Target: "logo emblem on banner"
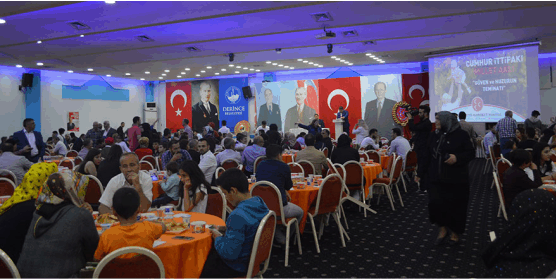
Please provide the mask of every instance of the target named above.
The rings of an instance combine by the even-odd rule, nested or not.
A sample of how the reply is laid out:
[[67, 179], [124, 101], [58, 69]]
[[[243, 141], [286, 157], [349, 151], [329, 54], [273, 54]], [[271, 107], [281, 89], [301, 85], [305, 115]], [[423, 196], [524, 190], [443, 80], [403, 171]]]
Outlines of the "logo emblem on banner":
[[238, 133], [249, 132], [250, 130], [250, 125], [248, 121], [244, 120], [241, 120], [243, 121], [238, 122], [235, 127], [234, 129], [234, 133]]
[[406, 107], [410, 106], [409, 105], [408, 103], [402, 101], [397, 103], [393, 106], [392, 112], [392, 116], [395, 122], [403, 126], [406, 126], [408, 122], [408, 118], [406, 115], [407, 111]]
[[472, 101], [472, 106], [475, 111], [481, 111], [483, 107], [483, 102], [482, 98], [478, 97], [474, 97]]
[[240, 90], [238, 87], [234, 86], [231, 86], [226, 90], [225, 95], [227, 102], [231, 105], [237, 104], [239, 102], [240, 96]]

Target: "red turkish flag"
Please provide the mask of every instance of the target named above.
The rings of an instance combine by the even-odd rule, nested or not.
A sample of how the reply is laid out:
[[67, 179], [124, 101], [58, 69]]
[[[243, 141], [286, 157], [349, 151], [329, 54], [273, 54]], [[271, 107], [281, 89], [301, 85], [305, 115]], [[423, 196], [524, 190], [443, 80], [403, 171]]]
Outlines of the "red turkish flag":
[[[402, 74], [403, 101], [404, 101], [414, 108], [417, 108], [421, 105], [429, 105], [429, 73], [422, 73], [420, 74]], [[410, 138], [410, 133], [407, 125], [404, 131], [406, 138]], [[415, 123], [419, 123], [419, 115], [415, 117]], [[433, 127], [434, 129], [434, 122]]]
[[319, 116], [324, 122], [326, 127], [330, 129], [331, 137], [335, 138], [335, 130], [333, 121], [331, 120], [336, 119], [336, 115], [340, 106], [341, 106], [350, 113], [348, 117], [350, 125], [350, 130], [352, 130], [357, 123], [361, 116], [362, 107], [361, 102], [361, 83], [359, 77], [352, 77], [350, 78], [344, 78], [319, 80], [320, 99], [319, 102]]
[[173, 132], [183, 128], [182, 123], [183, 119], [186, 118], [190, 121], [190, 127], [191, 125], [192, 113], [191, 82], [173, 82], [167, 83], [166, 94], [166, 127], [170, 129]]

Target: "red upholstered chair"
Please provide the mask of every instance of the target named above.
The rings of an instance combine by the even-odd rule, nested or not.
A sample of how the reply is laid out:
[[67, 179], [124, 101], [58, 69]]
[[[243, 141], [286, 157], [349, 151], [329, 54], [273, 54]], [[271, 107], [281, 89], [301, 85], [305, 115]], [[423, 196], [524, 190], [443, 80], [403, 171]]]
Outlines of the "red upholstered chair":
[[308, 177], [310, 174], [314, 174], [316, 173], [314, 165], [310, 162], [305, 160], [301, 160], [296, 162], [297, 163], [303, 168], [304, 172], [304, 177]]
[[67, 158], [64, 158], [60, 161], [59, 166], [66, 167], [71, 170], [73, 170], [75, 166], [73, 161], [70, 159], [66, 157]]
[[[413, 177], [408, 174], [416, 174], [417, 166], [418, 163], [417, 158], [417, 154], [415, 151], [411, 150], [406, 154], [405, 168], [404, 168], [403, 172], [407, 174], [408, 177]], [[402, 174], [402, 181], [404, 188], [405, 192], [407, 192], [407, 190], [404, 176]]]
[[390, 160], [395, 162], [392, 164], [392, 169], [388, 178], [379, 178], [375, 179], [371, 187], [370, 192], [371, 198], [372, 198], [374, 187], [378, 187], [382, 188], [388, 197], [390, 201], [392, 209], [395, 211], [394, 204], [394, 199], [392, 191], [392, 187], [396, 187], [402, 208], [404, 206], [403, 201], [400, 194], [398, 184], [401, 175], [403, 164], [403, 160], [401, 156], [397, 156], [396, 160]]
[[364, 159], [364, 163], [365, 162], [369, 161], [369, 158], [367, 154], [363, 152], [361, 153], [359, 153], [360, 160], [361, 158]]
[[227, 159], [222, 162], [221, 167], [225, 170], [232, 168], [239, 168], [240, 162], [234, 159]]
[[266, 156], [261, 156], [257, 158], [256, 157], [254, 164], [253, 170], [253, 174], [257, 173], [256, 172], [256, 170], [259, 164], [263, 161], [267, 159]]
[[144, 170], [148, 172], [148, 171], [153, 170], [154, 170], [154, 167], [150, 162], [146, 161], [140, 161], [140, 170]]
[[322, 150], [326, 158], [327, 157], [328, 159], [328, 155], [329, 151], [327, 147], [324, 147]]
[[373, 160], [375, 164], [376, 163], [381, 164], [381, 157], [379, 153], [374, 150], [368, 150], [370, 151], [366, 151], [367, 157], [368, 155], [369, 160]]
[[210, 188], [218, 193], [210, 194], [209, 193], [207, 200], [206, 214], [209, 214], [223, 219], [221, 220], [226, 220], [226, 199], [224, 193], [217, 187], [212, 187]]
[[304, 169], [303, 168], [300, 164], [293, 162], [289, 163], [288, 164], [288, 165], [290, 168], [291, 173], [302, 173], [303, 177], [305, 177]]
[[18, 184], [17, 178], [13, 172], [9, 170], [5, 169], [0, 169], [0, 177], [6, 178], [11, 180], [14, 184], [14, 185], [18, 186], [20, 182]]
[[0, 278], [21, 278], [21, 277], [16, 266], [9, 256], [2, 250], [0, 248]]
[[66, 155], [66, 157], [71, 158], [77, 157], [78, 156], [78, 152], [74, 150], [69, 150]]
[[90, 175], [86, 175], [89, 179], [87, 190], [84, 199], [84, 201], [92, 205], [99, 204], [99, 201], [103, 193], [104, 189], [102, 183], [94, 176]]
[[226, 170], [222, 167], [218, 167], [215, 172], [215, 177], [216, 179]]
[[266, 181], [258, 181], [251, 189], [251, 196], [257, 196], [261, 197], [269, 209], [269, 210], [273, 211], [278, 214], [277, 219], [277, 224], [280, 224], [286, 226], [285, 266], [288, 266], [289, 251], [290, 233], [290, 229], [295, 226], [298, 248], [300, 256], [302, 251], [299, 227], [299, 224], [296, 218], [285, 218], [283, 207], [282, 198], [280, 191], [273, 183]]
[[74, 158], [74, 165], [78, 165], [82, 163], [83, 159], [81, 157], [77, 156]]
[[12, 196], [15, 190], [16, 186], [11, 179], [5, 178], [0, 178], [0, 196]]
[[153, 169], [155, 169], [157, 165], [157, 161], [156, 158], [155, 158], [151, 155], [145, 155], [141, 160], [141, 161], [145, 161], [150, 163], [152, 165]]
[[[252, 249], [248, 268], [246, 278], [262, 277], [262, 276], [267, 269], [269, 264], [272, 249], [272, 245], [274, 237], [276, 224], [276, 215], [274, 211], [270, 211], [261, 221], [258, 227]], [[263, 268], [260, 266], [264, 264]]]
[[[131, 246], [118, 249], [105, 256], [99, 263], [93, 274], [93, 278], [165, 278], [165, 270], [162, 262], [158, 256], [152, 251], [142, 247]], [[119, 256], [130, 253], [137, 254], [131, 258], [118, 258]]]
[[510, 161], [504, 158], [500, 158], [496, 163], [496, 168], [495, 170], [499, 180], [500, 184], [503, 185], [504, 183], [504, 175], [505, 171], [511, 167], [512, 165]]
[[[361, 201], [366, 204], [366, 197], [364, 197], [365, 189], [365, 181], [364, 172], [362, 167], [360, 163], [356, 161], [349, 161], [343, 164], [343, 168], [346, 174], [345, 179], [345, 184], [349, 191], [355, 191], [360, 190], [360, 195]], [[365, 218], [367, 213], [365, 209]]]

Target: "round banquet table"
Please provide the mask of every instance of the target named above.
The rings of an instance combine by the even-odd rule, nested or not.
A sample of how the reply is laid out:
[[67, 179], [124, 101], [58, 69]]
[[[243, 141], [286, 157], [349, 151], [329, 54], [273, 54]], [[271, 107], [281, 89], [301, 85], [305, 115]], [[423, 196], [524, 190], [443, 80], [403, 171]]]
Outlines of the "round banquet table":
[[[181, 233], [165, 233], [158, 240], [167, 242], [152, 249], [161, 260], [164, 266], [166, 278], [199, 278], [213, 244], [212, 235], [207, 229], [205, 233], [193, 233], [190, 229]], [[208, 224], [220, 226], [225, 226], [225, 222], [220, 218], [212, 215], [200, 213], [186, 212], [192, 216], [190, 222], [199, 221], [204, 221]], [[193, 237], [195, 240], [189, 240], [171, 239], [177, 235]], [[174, 218], [175, 221], [181, 223], [181, 218]], [[185, 213], [185, 212], [174, 211], [174, 214]]]
[[388, 167], [389, 161], [391, 157], [392, 156], [385, 155], [381, 155], [381, 161], [382, 169], [387, 169]]
[[[305, 189], [298, 189], [295, 185], [287, 192], [290, 194], [291, 200], [290, 202], [299, 206], [303, 211], [303, 216], [301, 222], [299, 223], [300, 233], [303, 234], [305, 225], [306, 224], [307, 214], [308, 210], [312, 204], [316, 201], [318, 195], [319, 187], [310, 186], [306, 186]], [[253, 182], [249, 187], [250, 191], [254, 184]]]
[[292, 155], [290, 154], [282, 154], [282, 158], [283, 162], [287, 164], [291, 162], [292, 162]]
[[152, 190], [153, 196], [152, 198], [153, 200], [160, 196], [161, 194], [165, 193], [162, 189], [160, 185], [160, 181], [156, 180], [158, 181], [153, 181], [153, 186]]
[[365, 197], [368, 197], [370, 188], [375, 178], [382, 172], [382, 168], [380, 164], [376, 163], [371, 163], [373, 164], [368, 164], [364, 166], [361, 167], [363, 167], [364, 175], [366, 181], [365, 190]]

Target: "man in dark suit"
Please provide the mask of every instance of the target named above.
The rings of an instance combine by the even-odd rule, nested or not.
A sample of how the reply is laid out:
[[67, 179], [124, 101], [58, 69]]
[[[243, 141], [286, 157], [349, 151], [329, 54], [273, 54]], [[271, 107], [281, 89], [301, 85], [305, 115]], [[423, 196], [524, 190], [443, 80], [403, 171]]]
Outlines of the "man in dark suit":
[[207, 125], [211, 122], [215, 123], [216, 127], [214, 128], [217, 130], [219, 129], [219, 125], [218, 110], [216, 106], [209, 101], [211, 96], [211, 91], [212, 89], [210, 84], [206, 82], [202, 82], [200, 85], [200, 91], [201, 101], [192, 106], [192, 110], [193, 130], [199, 133], [202, 132], [203, 127]]
[[322, 128], [326, 128], [324, 123], [322, 119], [319, 119], [319, 114], [315, 114], [314, 117], [314, 119], [317, 119], [318, 121], [319, 126]]
[[265, 97], [266, 103], [261, 106], [259, 110], [258, 125], [262, 125], [262, 121], [265, 121], [270, 124], [276, 124], [280, 132], [282, 129], [281, 117], [281, 113], [280, 109], [278, 105], [272, 102], [273, 98], [272, 90], [266, 89], [264, 93]]
[[300, 87], [296, 89], [295, 96], [297, 104], [288, 110], [286, 114], [284, 131], [288, 132], [292, 129], [297, 128], [296, 123], [302, 123], [308, 126], [313, 119], [313, 118], [316, 111], [312, 108], [304, 104], [305, 100], [307, 96], [307, 91], [305, 87]]
[[103, 124], [104, 129], [103, 134], [103, 138], [106, 139], [108, 137], [113, 137], [113, 134], [118, 132], [116, 130], [110, 127], [110, 125], [109, 121], [104, 121]]
[[366, 105], [365, 111], [365, 115], [364, 119], [367, 124], [369, 128], [376, 128], [381, 135], [385, 135], [390, 133], [391, 129], [396, 128], [402, 128], [395, 123], [392, 117], [392, 110], [396, 102], [396, 101], [385, 98], [386, 88], [386, 84], [382, 82], [378, 82], [374, 85], [374, 89], [377, 99], [369, 102]]
[[45, 152], [45, 144], [42, 136], [40, 132], [34, 131], [36, 125], [34, 120], [30, 118], [26, 118], [23, 122], [24, 129], [13, 134], [13, 139], [18, 140], [17, 147], [17, 151], [22, 150], [22, 155], [26, 157], [30, 161], [35, 163], [44, 156]]

